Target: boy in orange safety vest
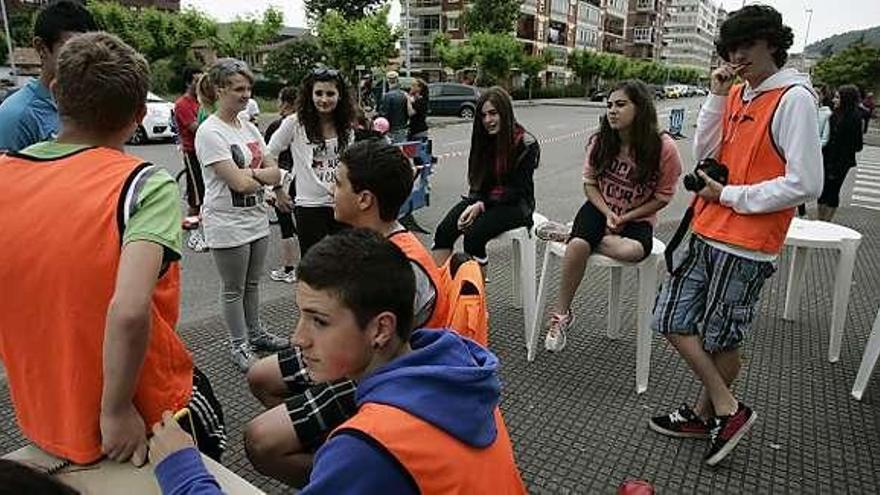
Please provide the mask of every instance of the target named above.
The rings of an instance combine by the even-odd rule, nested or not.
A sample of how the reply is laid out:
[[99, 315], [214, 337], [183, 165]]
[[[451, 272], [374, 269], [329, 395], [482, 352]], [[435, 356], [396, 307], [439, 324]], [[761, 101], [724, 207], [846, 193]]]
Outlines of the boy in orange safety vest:
[[[740, 346], [751, 328], [763, 283], [775, 270], [774, 262], [782, 248], [796, 206], [816, 198], [822, 188], [822, 166], [816, 122], [817, 104], [808, 76], [784, 67], [793, 38], [791, 29], [783, 24], [781, 15], [770, 6], [752, 4], [732, 13], [721, 27], [716, 50], [725, 63], [711, 74], [711, 91], [698, 116], [693, 152], [697, 160], [713, 157], [730, 169], [727, 186], [711, 179], [702, 171], [696, 172], [708, 183], [698, 194], [692, 227], [693, 233], [687, 255], [678, 260], [654, 307], [653, 326], [674, 345], [704, 386], [693, 408], [685, 405], [667, 415], [650, 418], [648, 427], [666, 436], [710, 439], [704, 462], [714, 466], [728, 455], [754, 423], [757, 414], [733, 395], [731, 387], [741, 368]], [[733, 84], [738, 75], [745, 84]]]
[[[305, 480], [315, 450], [333, 429], [354, 414], [356, 386], [350, 379], [325, 384], [309, 378], [307, 363], [302, 360], [300, 349], [295, 348], [263, 359], [253, 365], [248, 374], [249, 385], [254, 395], [269, 409], [250, 422], [246, 431], [247, 452], [252, 463], [261, 472], [296, 486]], [[441, 328], [445, 326], [448, 313], [447, 280], [436, 266], [430, 254], [417, 238], [397, 222], [397, 213], [411, 192], [414, 176], [411, 163], [398, 148], [378, 140], [367, 140], [353, 144], [341, 155], [335, 183], [334, 206], [336, 221], [374, 231], [394, 242], [408, 257], [415, 275], [414, 328]]]
[[194, 404], [192, 417], [200, 447], [218, 460], [226, 444], [222, 413], [206, 377], [193, 367], [191, 356], [175, 331], [179, 310], [180, 210], [176, 183], [166, 170], [124, 152], [124, 144], [143, 119], [149, 80], [148, 62], [114, 35], [98, 32], [73, 36], [60, 49], [52, 88], [62, 124], [57, 140], [38, 143], [0, 158], [0, 182], [5, 187], [0, 199], [0, 242], [5, 251], [0, 276], [0, 357], [6, 366], [17, 420], [24, 436], [45, 451], [75, 463], [88, 464], [107, 457], [140, 465], [146, 461], [146, 427], [161, 418], [162, 412]]
[[[351, 229], [326, 238], [313, 247], [300, 262], [296, 299], [301, 315], [292, 339], [300, 349], [314, 381], [329, 382], [345, 378], [358, 381], [357, 413], [339, 426], [317, 452], [310, 480], [301, 493], [407, 494], [476, 493], [518, 494], [526, 493], [513, 457], [512, 446], [498, 407], [500, 392], [496, 357], [488, 350], [450, 331], [411, 330], [413, 317], [414, 277], [410, 262], [400, 249], [377, 233], [362, 229]], [[166, 472], [181, 471], [170, 456], [191, 446], [168, 415], [165, 424], [156, 426], [150, 457], [161, 480]], [[193, 483], [204, 483], [207, 474], [202, 465], [187, 465], [186, 476], [176, 476], [173, 484], [162, 484], [166, 493], [193, 490]], [[220, 493], [205, 483], [203, 493]]]

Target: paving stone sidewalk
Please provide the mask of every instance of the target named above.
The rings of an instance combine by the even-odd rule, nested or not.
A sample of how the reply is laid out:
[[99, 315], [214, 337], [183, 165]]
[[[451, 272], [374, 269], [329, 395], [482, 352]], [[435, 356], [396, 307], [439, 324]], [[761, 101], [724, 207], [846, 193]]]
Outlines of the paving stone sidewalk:
[[[746, 346], [746, 362], [736, 393], [760, 415], [751, 433], [717, 469], [702, 464], [706, 441], [667, 439], [645, 428], [650, 415], [666, 412], [695, 397], [699, 387], [680, 358], [661, 338], [654, 337], [649, 390], [641, 395], [634, 394], [635, 318], [635, 272], [625, 273], [621, 340], [605, 338], [605, 316], [608, 273], [600, 269], [589, 273], [574, 303], [578, 319], [566, 350], [554, 356], [541, 350], [533, 363], [526, 363], [521, 312], [512, 305], [509, 247], [495, 246], [490, 255], [491, 348], [501, 357], [504, 388], [502, 407], [516, 450], [517, 460], [531, 493], [611, 493], [626, 479], [646, 479], [662, 493], [880, 493], [880, 377], [869, 387], [861, 403], [848, 396], [880, 299], [880, 227], [876, 212], [862, 209], [843, 209], [837, 221], [863, 232], [864, 240], [859, 251], [840, 361], [833, 364], [826, 360], [835, 253], [822, 251], [810, 258], [798, 322], [782, 320], [789, 251], [780, 258], [778, 272], [765, 287], [755, 328]], [[261, 410], [248, 391], [242, 375], [227, 361], [224, 324], [219, 316], [188, 324], [179, 330], [193, 351], [198, 365], [209, 375], [224, 406], [231, 442], [223, 463], [269, 493], [293, 492], [255, 473], [246, 460], [241, 442], [243, 424]], [[0, 391], [0, 451], [7, 452], [25, 444], [16, 429], [7, 391], [4, 386]], [[264, 302], [262, 315], [275, 328], [291, 328], [297, 315], [291, 297]], [[659, 237], [669, 239], [673, 225], [661, 227]]]

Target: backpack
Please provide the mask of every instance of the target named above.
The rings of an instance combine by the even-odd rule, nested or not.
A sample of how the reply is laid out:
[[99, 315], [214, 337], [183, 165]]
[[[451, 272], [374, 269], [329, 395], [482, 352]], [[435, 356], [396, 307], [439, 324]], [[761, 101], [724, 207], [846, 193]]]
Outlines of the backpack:
[[485, 347], [488, 347], [488, 311], [483, 277], [479, 264], [468, 256], [462, 253], [455, 253], [441, 269], [449, 278], [448, 289], [449, 310], [446, 327], [455, 331], [462, 336], [470, 339]]

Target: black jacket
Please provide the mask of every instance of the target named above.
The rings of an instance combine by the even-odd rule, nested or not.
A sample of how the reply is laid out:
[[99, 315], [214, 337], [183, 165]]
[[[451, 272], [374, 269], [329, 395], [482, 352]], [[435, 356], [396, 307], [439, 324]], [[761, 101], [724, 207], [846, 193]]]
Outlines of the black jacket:
[[862, 150], [863, 145], [862, 122], [859, 115], [850, 114], [840, 117], [832, 114], [829, 141], [823, 149], [823, 160], [826, 173], [836, 174], [845, 173], [848, 169], [856, 166], [856, 153]]
[[[519, 204], [529, 219], [536, 208], [534, 189], [533, 174], [540, 161], [540, 146], [537, 140], [532, 134], [525, 132], [515, 149], [516, 163], [504, 176], [500, 177], [491, 174], [478, 190], [471, 189], [468, 198], [471, 202], [483, 201], [487, 209], [497, 204]], [[500, 198], [490, 200], [490, 191], [499, 185], [504, 187], [504, 191]]]

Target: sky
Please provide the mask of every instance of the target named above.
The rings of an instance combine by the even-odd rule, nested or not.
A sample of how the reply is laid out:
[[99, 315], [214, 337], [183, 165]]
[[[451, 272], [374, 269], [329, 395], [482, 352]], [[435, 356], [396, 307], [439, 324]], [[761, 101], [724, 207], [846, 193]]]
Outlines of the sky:
[[[761, 2], [771, 5], [782, 13], [784, 22], [795, 31], [795, 42], [790, 52], [797, 53], [802, 50], [807, 32], [808, 16], [805, 11], [810, 7], [813, 11], [808, 36], [811, 43], [833, 35], [856, 29], [866, 28], [880, 25], [880, 1], [876, 0], [765, 0]], [[271, 5], [278, 7], [284, 12], [286, 26], [306, 26], [304, 9], [302, 0], [249, 0], [242, 2], [231, 0], [181, 0], [182, 7], [191, 6], [210, 15], [220, 21], [230, 21], [238, 15], [254, 14], [258, 15]], [[746, 3], [754, 3], [754, 0], [714, 0], [721, 3], [729, 11], [736, 10]], [[391, 23], [396, 23], [399, 18], [400, 4], [396, 1], [392, 1]]]

